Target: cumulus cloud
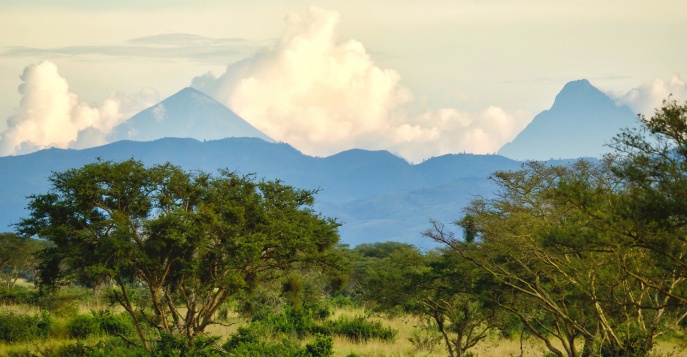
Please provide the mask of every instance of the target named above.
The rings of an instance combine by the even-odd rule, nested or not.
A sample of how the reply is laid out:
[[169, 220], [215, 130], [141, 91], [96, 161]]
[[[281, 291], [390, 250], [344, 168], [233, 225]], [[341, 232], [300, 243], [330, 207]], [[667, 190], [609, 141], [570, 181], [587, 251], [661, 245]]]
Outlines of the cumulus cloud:
[[452, 152], [492, 153], [515, 136], [527, 122], [521, 113], [509, 114], [499, 108], [491, 107], [478, 114], [467, 114], [454, 109], [428, 110], [418, 112], [409, 108], [413, 107], [413, 94], [401, 84], [401, 76], [394, 70], [381, 68], [376, 65], [363, 45], [355, 40], [337, 41], [336, 28], [340, 20], [337, 12], [311, 7], [305, 17], [298, 14], [289, 14], [286, 19], [287, 26], [284, 35], [278, 43], [228, 67], [219, 78], [209, 73], [193, 79], [193, 86], [215, 97], [272, 138], [286, 142], [310, 155], [329, 155], [349, 148], [388, 149], [412, 161]]
[[90, 147], [106, 143], [105, 138], [111, 129], [137, 111], [147, 107], [151, 101], [157, 101], [157, 93], [151, 89], [145, 89], [134, 95], [114, 93], [99, 105], [92, 105], [79, 101], [77, 95], [69, 91], [68, 81], [59, 74], [56, 64], [45, 60], [39, 64], [27, 66], [21, 76], [22, 84], [18, 87], [22, 98], [17, 113], [7, 120], [7, 129], [0, 134], [0, 155], [23, 154], [48, 147], [69, 148], [81, 148]]
[[660, 107], [663, 100], [668, 98], [671, 94], [675, 100], [676, 99], [681, 101], [687, 99], [687, 83], [678, 75], [674, 75], [667, 81], [660, 79], [655, 79], [651, 82], [645, 83], [638, 87], [634, 88], [622, 95], [617, 100], [621, 103], [627, 105], [635, 111], [649, 117], [654, 113], [655, 109]]

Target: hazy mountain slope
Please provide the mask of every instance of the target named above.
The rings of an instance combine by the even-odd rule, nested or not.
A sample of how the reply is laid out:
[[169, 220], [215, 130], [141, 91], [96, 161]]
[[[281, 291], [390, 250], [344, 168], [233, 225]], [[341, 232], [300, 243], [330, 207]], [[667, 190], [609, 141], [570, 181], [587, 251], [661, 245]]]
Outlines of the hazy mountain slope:
[[0, 210], [0, 231], [8, 230], [7, 225], [16, 222], [25, 214], [26, 196], [33, 193], [43, 193], [49, 188], [47, 178], [52, 171], [61, 171], [100, 159], [119, 161], [134, 157], [148, 164], [171, 162], [188, 170], [200, 170], [214, 172], [220, 167], [246, 174], [254, 173], [257, 178], [278, 179], [300, 188], [322, 190], [317, 196], [316, 208], [325, 215], [337, 218], [343, 225], [341, 229], [342, 241], [353, 244], [376, 241], [395, 240], [415, 243], [421, 246], [430, 246], [430, 242], [418, 241], [421, 231], [427, 229], [429, 219], [433, 218], [448, 222], [459, 217], [462, 207], [478, 194], [491, 194], [491, 183], [486, 178], [492, 171], [518, 169], [519, 162], [492, 155], [448, 155], [429, 160], [419, 165], [413, 165], [385, 151], [350, 150], [327, 158], [316, 158], [304, 155], [286, 144], [270, 143], [254, 138], [235, 138], [202, 142], [192, 139], [168, 138], [150, 142], [122, 141], [95, 148], [80, 150], [51, 149], [20, 156], [0, 157], [0, 197], [4, 198]]
[[344, 224], [340, 229], [342, 237], [346, 237], [346, 241], [351, 244], [357, 244], [371, 241], [390, 240], [411, 243], [421, 247], [433, 246], [433, 242], [422, 237], [420, 233], [430, 228], [430, 219], [434, 219], [447, 224], [459, 219], [463, 209], [474, 199], [480, 196], [491, 196], [496, 188], [494, 182], [483, 177], [474, 177], [468, 178], [454, 178], [451, 182], [438, 185], [378, 195], [343, 203], [336, 207], [326, 207], [325, 212], [342, 212], [336, 217]]
[[[410, 242], [422, 247], [434, 245], [421, 238], [420, 232], [429, 228], [429, 219], [435, 219], [447, 223], [459, 218], [463, 208], [475, 197], [492, 195], [495, 186], [487, 177], [497, 170], [519, 170], [521, 162], [497, 155], [444, 155], [413, 165], [386, 151], [349, 150], [324, 158], [306, 156], [287, 144], [273, 142], [239, 118], [229, 119], [228, 109], [201, 93], [187, 88], [159, 104], [142, 112], [117, 128], [116, 134], [143, 140], [159, 136], [186, 136], [179, 133], [205, 133], [220, 136], [247, 136], [203, 141], [192, 139], [168, 138], [151, 141], [120, 141], [104, 146], [82, 150], [51, 149], [20, 156], [0, 157], [0, 196], [3, 200], [0, 210], [0, 231], [8, 230], [8, 224], [16, 222], [25, 214], [26, 196], [33, 193], [43, 193], [49, 188], [47, 179], [51, 172], [80, 166], [98, 159], [119, 161], [131, 158], [139, 159], [149, 165], [169, 161], [186, 169], [214, 172], [221, 167], [243, 174], [253, 174], [259, 179], [279, 179], [295, 187], [319, 190], [315, 208], [323, 214], [338, 219], [342, 224], [340, 230], [343, 242], [351, 244], [391, 240]], [[569, 82], [558, 95], [551, 109], [543, 112], [512, 142], [503, 147], [499, 153], [522, 159], [573, 158], [583, 156], [596, 156], [607, 150], [602, 146], [621, 128], [635, 123], [635, 117], [627, 107], [620, 107], [586, 81]], [[568, 160], [560, 160], [556, 164], [566, 164]], [[269, 142], [250, 136], [265, 137]]]
[[212, 98], [193, 88], [187, 87], [157, 104], [140, 112], [114, 128], [108, 139], [112, 142], [123, 140], [149, 141], [167, 137], [188, 138], [194, 138], [200, 140], [211, 140], [232, 137], [253, 137], [262, 139], [269, 142], [273, 140], [252, 126], [229, 109]]
[[637, 117], [628, 106], [617, 106], [610, 98], [593, 86], [586, 80], [579, 80], [567, 83], [557, 96], [552, 107], [535, 116], [531, 123], [512, 141], [506, 144], [498, 151], [499, 155], [518, 160], [542, 160], [566, 158], [591, 157], [598, 157], [613, 150], [605, 146], [623, 128], [631, 127], [638, 124]]

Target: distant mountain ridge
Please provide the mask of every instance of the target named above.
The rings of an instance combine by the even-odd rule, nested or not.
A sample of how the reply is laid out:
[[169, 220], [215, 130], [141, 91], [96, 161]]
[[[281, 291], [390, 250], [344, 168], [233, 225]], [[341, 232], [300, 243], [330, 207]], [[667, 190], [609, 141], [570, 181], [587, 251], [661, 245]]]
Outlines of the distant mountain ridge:
[[[221, 168], [244, 174], [254, 173], [256, 178], [277, 179], [300, 188], [317, 190], [315, 210], [340, 221], [342, 242], [349, 244], [394, 240], [427, 248], [435, 244], [422, 238], [420, 232], [428, 229], [430, 218], [449, 223], [458, 218], [471, 200], [481, 196], [490, 197], [497, 187], [488, 178], [494, 171], [513, 171], [521, 168], [521, 160], [560, 158], [597, 157], [608, 149], [603, 146], [622, 128], [636, 124], [636, 118], [629, 108], [617, 104], [585, 80], [569, 82], [557, 96], [551, 108], [542, 112], [510, 143], [503, 146], [497, 155], [450, 154], [432, 158], [414, 165], [388, 152], [353, 149], [323, 158], [307, 156], [285, 143], [276, 143], [215, 100], [192, 88], [187, 88], [136, 115], [116, 128], [110, 138], [117, 141], [107, 145], [83, 150], [48, 149], [25, 155], [0, 157], [0, 197], [4, 198], [0, 210], [0, 232], [11, 229], [10, 224], [18, 222], [25, 214], [26, 196], [48, 191], [50, 173], [79, 167], [99, 159], [117, 161], [135, 158], [149, 165], [170, 162], [187, 170], [214, 172]], [[551, 163], [566, 164], [566, 159]]]
[[10, 229], [8, 225], [16, 222], [25, 215], [26, 195], [47, 192], [50, 173], [84, 165], [97, 159], [119, 161], [131, 158], [139, 159], [148, 165], [169, 161], [186, 169], [213, 172], [222, 167], [245, 174], [255, 173], [256, 178], [277, 179], [299, 188], [320, 190], [316, 197], [316, 209], [325, 215], [337, 218], [342, 224], [340, 230], [343, 243], [354, 244], [368, 242], [394, 240], [428, 247], [434, 243], [422, 239], [420, 232], [429, 228], [429, 219], [449, 222], [458, 218], [464, 206], [478, 195], [490, 195], [495, 187], [486, 177], [496, 170], [514, 170], [520, 168], [520, 163], [500, 156], [463, 154], [442, 156], [414, 165], [385, 151], [350, 150], [325, 158], [310, 157], [283, 143], [269, 143], [257, 138], [230, 138], [203, 142], [193, 139], [167, 138], [149, 142], [122, 141], [95, 148], [80, 150], [48, 149], [25, 155], [0, 157], [0, 197], [4, 198], [0, 210], [0, 232]]
[[638, 124], [637, 117], [630, 108], [624, 105], [618, 105], [610, 98], [592, 85], [589, 81], [583, 79], [567, 83], [556, 97], [554, 103], [551, 108], [538, 114], [526, 128], [518, 134], [514, 140], [506, 144], [497, 153], [515, 160], [535, 160], [566, 159], [584, 157], [600, 157], [604, 154], [612, 151], [606, 144], [624, 128], [633, 127]]
[[155, 140], [166, 137], [189, 138], [200, 140], [213, 140], [231, 137], [254, 137], [270, 142], [275, 141], [251, 125], [228, 108], [205, 94], [191, 87], [187, 87], [157, 104], [140, 112], [114, 128], [108, 138], [111, 143], [122, 140], [147, 141]]

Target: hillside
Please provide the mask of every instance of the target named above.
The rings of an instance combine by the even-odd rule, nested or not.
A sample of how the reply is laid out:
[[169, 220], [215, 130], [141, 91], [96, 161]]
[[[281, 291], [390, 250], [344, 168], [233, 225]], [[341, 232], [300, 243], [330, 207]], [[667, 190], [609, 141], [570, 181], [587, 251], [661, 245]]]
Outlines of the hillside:
[[584, 157], [599, 157], [604, 154], [613, 151], [605, 145], [624, 128], [633, 127], [639, 123], [636, 116], [629, 107], [618, 105], [610, 98], [596, 88], [588, 80], [578, 80], [567, 83], [556, 97], [552, 107], [535, 116], [531, 123], [510, 142], [505, 144], [497, 153], [515, 160], [535, 160], [566, 159]]
[[280, 179], [288, 184], [302, 188], [318, 190], [316, 208], [325, 215], [337, 218], [342, 224], [340, 230], [343, 243], [354, 244], [365, 242], [393, 240], [427, 246], [430, 242], [422, 241], [419, 233], [428, 228], [428, 221], [432, 218], [448, 222], [459, 217], [462, 207], [477, 195], [491, 195], [492, 186], [487, 176], [497, 170], [513, 170], [519, 168], [519, 162], [493, 155], [447, 155], [431, 159], [415, 166], [385, 151], [350, 150], [325, 158], [317, 158], [304, 155], [287, 144], [266, 142], [255, 138], [231, 138], [203, 142], [193, 139], [166, 138], [150, 142], [122, 141], [95, 148], [80, 150], [51, 149], [20, 156], [0, 157], [0, 167], [7, 168], [0, 173], [0, 194], [4, 199], [0, 211], [0, 231], [7, 230], [22, 217], [27, 195], [45, 192], [48, 188], [47, 176], [52, 172], [80, 166], [98, 159], [119, 161], [134, 157], [148, 164], [171, 162], [188, 170], [214, 171], [224, 168], [246, 174], [253, 173], [259, 178]]

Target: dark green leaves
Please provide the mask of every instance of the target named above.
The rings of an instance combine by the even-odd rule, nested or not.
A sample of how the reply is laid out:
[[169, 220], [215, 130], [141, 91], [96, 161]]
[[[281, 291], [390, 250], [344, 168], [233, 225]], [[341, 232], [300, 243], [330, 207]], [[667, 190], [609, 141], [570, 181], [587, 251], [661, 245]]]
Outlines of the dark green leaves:
[[[54, 242], [54, 247], [45, 252], [41, 270], [41, 283], [49, 287], [70, 280], [93, 286], [110, 281], [120, 286], [121, 293], [119, 301], [132, 316], [142, 312], [142, 319], [160, 330], [195, 337], [210, 323], [217, 308], [229, 298], [286, 274], [289, 270], [327, 264], [329, 251], [338, 242], [337, 223], [312, 212], [313, 192], [294, 188], [277, 181], [254, 182], [252, 176], [242, 176], [225, 170], [216, 175], [199, 172], [185, 172], [171, 163], [146, 167], [139, 161], [129, 160], [122, 162], [96, 162], [80, 168], [54, 174], [50, 179], [52, 187], [49, 193], [30, 197], [30, 215], [18, 225], [20, 232]], [[126, 283], [144, 284], [150, 292], [155, 318], [147, 316], [143, 306], [135, 306], [127, 297]]]

